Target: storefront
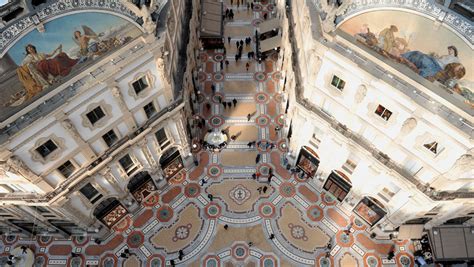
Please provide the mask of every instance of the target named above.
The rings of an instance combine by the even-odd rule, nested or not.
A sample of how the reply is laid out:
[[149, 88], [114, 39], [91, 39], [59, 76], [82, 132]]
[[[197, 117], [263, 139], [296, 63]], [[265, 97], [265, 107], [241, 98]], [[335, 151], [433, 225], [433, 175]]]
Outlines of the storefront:
[[320, 162], [318, 154], [312, 149], [310, 147], [304, 146], [303, 146], [300, 151], [299, 155], [298, 155], [296, 167], [302, 171], [306, 175], [310, 178], [314, 177], [318, 168]]
[[383, 218], [387, 213], [385, 210], [384, 206], [379, 201], [374, 198], [370, 197], [364, 197], [356, 206], [353, 211], [357, 215], [364, 221], [371, 226], [373, 226]]
[[129, 191], [134, 197], [137, 201], [137, 202], [141, 202], [149, 196], [152, 192], [157, 190], [157, 189], [151, 177], [148, 172], [144, 171], [143, 171], [134, 175], [130, 180], [127, 186], [127, 187]]
[[331, 172], [331, 173], [328, 177], [323, 187], [325, 190], [329, 192], [340, 201], [343, 201], [344, 199], [347, 195], [352, 187], [352, 185], [348, 176], [343, 173], [342, 171], [335, 170]]
[[160, 164], [163, 170], [164, 177], [168, 180], [172, 178], [183, 169], [184, 169], [184, 166], [183, 161], [179, 152], [176, 147], [171, 147], [173, 148], [170, 148], [164, 152], [160, 159]]
[[111, 228], [128, 214], [127, 209], [122, 205], [118, 199], [112, 197], [105, 200], [100, 203], [95, 209], [93, 215], [100, 221], [109, 228]]

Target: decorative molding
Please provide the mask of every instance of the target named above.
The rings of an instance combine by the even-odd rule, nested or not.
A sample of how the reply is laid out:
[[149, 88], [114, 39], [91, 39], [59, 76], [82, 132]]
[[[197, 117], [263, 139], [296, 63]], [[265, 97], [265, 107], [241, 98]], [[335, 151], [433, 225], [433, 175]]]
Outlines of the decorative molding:
[[55, 17], [62, 16], [67, 13], [74, 13], [88, 11], [100, 11], [112, 13], [128, 18], [129, 21], [139, 26], [135, 21], [139, 18], [139, 17], [119, 0], [60, 0], [46, 6], [30, 16], [27, 16], [19, 20], [15, 23], [4, 29], [0, 34], [0, 55], [3, 55], [6, 51], [16, 40], [20, 38], [34, 27], [40, 27], [46, 21], [50, 20]]
[[[53, 161], [59, 158], [62, 154], [64, 150], [65, 146], [65, 139], [63, 138], [58, 137], [54, 134], [51, 134], [51, 135], [37, 139], [34, 146], [29, 150], [32, 160], [38, 162], [45, 164], [50, 161]], [[37, 148], [46, 142], [49, 140], [53, 141], [57, 147], [58, 148], [53, 151], [45, 158], [36, 151]]]
[[358, 104], [362, 103], [367, 94], [367, 86], [363, 84], [360, 84], [358, 87], [356, 92], [354, 96], [354, 102]]
[[[394, 10], [399, 9], [404, 9], [410, 11], [414, 11], [430, 17], [435, 21], [439, 21], [447, 25], [456, 31], [460, 35], [464, 37], [471, 45], [474, 45], [474, 25], [469, 20], [454, 12], [447, 12], [441, 9], [434, 1], [426, 0], [353, 0], [346, 13], [337, 18], [337, 26], [341, 25], [346, 20], [361, 13], [385, 9], [385, 10], [390, 9]], [[320, 6], [316, 3], [317, 6]]]
[[[155, 87], [155, 76], [151, 74], [153, 73], [149, 70], [145, 72], [139, 72], [135, 74], [132, 80], [128, 83], [129, 87], [128, 90], [128, 94], [133, 97], [134, 97], [135, 100], [146, 97]], [[137, 94], [134, 89], [132, 84], [142, 78], [145, 78], [146, 81], [148, 86], [140, 92]]]
[[[99, 102], [93, 103], [88, 105], [87, 109], [81, 114], [82, 120], [82, 125], [85, 127], [89, 128], [91, 131], [102, 127], [112, 118], [112, 106], [106, 103], [104, 99]], [[92, 124], [87, 116], [88, 113], [100, 106], [103, 111], [106, 115], [93, 124]]]

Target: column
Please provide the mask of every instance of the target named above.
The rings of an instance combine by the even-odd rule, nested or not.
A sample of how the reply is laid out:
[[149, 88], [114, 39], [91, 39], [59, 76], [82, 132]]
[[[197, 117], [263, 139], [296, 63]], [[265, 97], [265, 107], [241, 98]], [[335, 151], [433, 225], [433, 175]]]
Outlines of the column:
[[84, 153], [86, 158], [91, 159], [91, 158], [95, 158], [97, 155], [90, 146], [80, 135], [77, 129], [72, 123], [66, 116], [64, 113], [59, 116], [57, 116], [57, 118], [60, 122], [61, 124], [68, 132], [73, 138], [79, 146], [80, 147], [84, 149]]
[[125, 122], [129, 127], [131, 129], [136, 130], [138, 126], [132, 114], [128, 108], [123, 98], [123, 96], [118, 85], [115, 81], [109, 81], [108, 80], [107, 85], [112, 87], [111, 92], [114, 97], [118, 103], [121, 110], [124, 116], [124, 120]]

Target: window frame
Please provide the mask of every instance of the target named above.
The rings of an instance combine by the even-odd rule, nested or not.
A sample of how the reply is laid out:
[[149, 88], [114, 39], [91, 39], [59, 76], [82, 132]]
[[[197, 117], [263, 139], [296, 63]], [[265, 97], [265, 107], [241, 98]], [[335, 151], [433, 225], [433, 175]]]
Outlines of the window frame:
[[[146, 97], [151, 91], [155, 86], [154, 84], [155, 82], [155, 76], [153, 75], [152, 74], [150, 70], [148, 70], [144, 72], [139, 72], [135, 74], [133, 78], [128, 84], [128, 94], [134, 98], [136, 100]], [[134, 84], [141, 79], [145, 79], [144, 80], [147, 85], [148, 86], [146, 88], [142, 88], [138, 93], [135, 89]]]
[[[97, 106], [90, 111], [85, 114], [91, 124], [94, 126], [94, 125], [105, 117], [107, 116], [106, 112], [104, 112], [104, 111], [100, 105], [98, 106]], [[91, 119], [91, 116], [89, 116], [91, 113], [98, 118], [93, 122]], [[97, 116], [97, 114], [96, 110], [100, 110], [100, 111], [102, 114], [102, 116], [98, 117]]]
[[[158, 111], [155, 105], [154, 101], [152, 101], [147, 104], [143, 106], [143, 111], [144, 111], [147, 118], [148, 119], [149, 119], [154, 116], [154, 115], [158, 113]], [[154, 111], [150, 114], [148, 113], [146, 108], [147, 106], [151, 106], [152, 107]]]
[[[113, 145], [117, 143], [120, 138], [119, 137], [116, 133], [116, 132], [113, 128], [111, 129], [102, 135], [101, 137], [103, 141], [107, 146], [109, 148], [113, 146]], [[107, 142], [105, 136], [109, 137], [110, 135], [108, 134], [112, 132], [113, 134], [114, 137], [115, 135], [115, 140], [111, 143]]]
[[[377, 106], [374, 112], [377, 116], [381, 118], [386, 122], [388, 122], [393, 114], [393, 112], [384, 106], [380, 104], [377, 104]], [[384, 117], [384, 114], [385, 116], [387, 111], [389, 113], [387, 118]], [[380, 111], [380, 115], [378, 112], [378, 111], [380, 108], [384, 110]]]
[[[84, 185], [78, 190], [86, 199], [90, 201], [91, 204], [93, 204], [103, 197], [102, 193], [91, 183], [89, 181], [88, 183]], [[89, 186], [98, 193], [91, 195], [84, 193], [83, 189], [88, 186]]]
[[[125, 154], [125, 155], [118, 159], [118, 163], [124, 172], [129, 176], [135, 172], [137, 169], [138, 171], [138, 165], [130, 154]], [[128, 158], [130, 161], [131, 165], [127, 166], [129, 167], [127, 168], [122, 164], [122, 160], [123, 160], [128, 157]]]
[[[49, 155], [50, 155], [60, 147], [51, 139], [48, 139], [48, 140], [44, 142], [39, 146], [35, 148], [35, 150], [39, 155], [45, 159], [47, 159]], [[41, 152], [38, 150], [42, 147], [46, 147], [49, 152], [45, 155]], [[54, 145], [54, 149], [50, 150], [46, 145], [47, 144], [50, 143], [53, 145]]]
[[[155, 137], [159, 146], [161, 150], [163, 150], [167, 148], [171, 145], [171, 141], [169, 137], [167, 132], [166, 127], [163, 127], [159, 129], [155, 132]], [[158, 137], [158, 133], [161, 131], [163, 131], [164, 135], [166, 138], [167, 139], [163, 143], [160, 143], [160, 139]]]
[[[61, 156], [65, 149], [65, 141], [64, 139], [53, 134], [37, 139], [35, 143], [29, 151], [32, 159], [33, 161], [40, 162], [43, 164], [45, 164], [51, 161], [57, 160]], [[44, 157], [41, 155], [37, 149], [41, 146], [42, 146], [47, 142], [50, 141], [54, 143], [54, 144], [57, 148], [51, 151], [49, 154]]]
[[[56, 168], [59, 173], [64, 177], [67, 179], [68, 178], [72, 176], [77, 169], [77, 166], [70, 160], [66, 160], [65, 162]], [[59, 169], [67, 163], [68, 162], [69, 162], [73, 168], [72, 172], [67, 176]]]
[[[134, 91], [137, 96], [141, 94], [140, 93], [149, 88], [150, 86], [146, 77], [146, 75], [145, 75], [136, 80], [132, 82], [132, 87]], [[139, 88], [136, 87], [137, 83], [139, 87]], [[144, 87], [141, 86], [144, 85]]]
[[[345, 84], [346, 86], [346, 81], [342, 79], [338, 76], [334, 74], [333, 73], [330, 83], [330, 85], [334, 88], [341, 92], [345, 91], [344, 90]], [[334, 85], [334, 83], [335, 79], [336, 81]], [[340, 87], [341, 85], [341, 89]]]

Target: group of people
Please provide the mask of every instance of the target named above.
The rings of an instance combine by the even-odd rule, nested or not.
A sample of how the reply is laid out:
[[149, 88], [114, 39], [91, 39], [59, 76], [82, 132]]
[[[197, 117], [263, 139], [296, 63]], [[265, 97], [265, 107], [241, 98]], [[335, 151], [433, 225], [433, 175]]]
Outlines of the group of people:
[[234, 18], [234, 14], [233, 9], [228, 9], [228, 7], [225, 11], [225, 13], [223, 16], [225, 21], [225, 19], [233, 20]]

